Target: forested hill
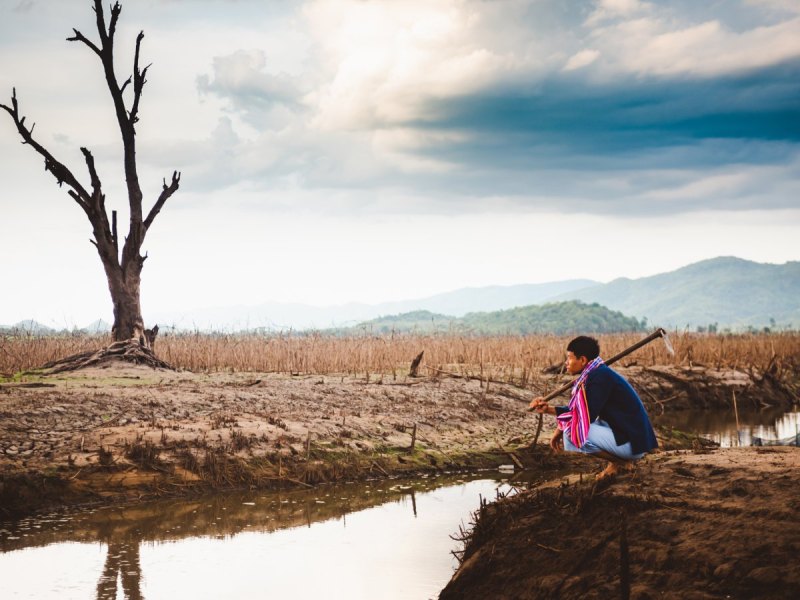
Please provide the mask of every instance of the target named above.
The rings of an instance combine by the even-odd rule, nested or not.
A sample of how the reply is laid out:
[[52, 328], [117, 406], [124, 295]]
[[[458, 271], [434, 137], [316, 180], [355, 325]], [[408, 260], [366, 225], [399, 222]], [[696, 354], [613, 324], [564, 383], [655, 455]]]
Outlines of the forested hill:
[[342, 335], [363, 332], [376, 334], [414, 332], [422, 333], [445, 332], [463, 334], [500, 335], [596, 333], [606, 333], [642, 330], [645, 324], [635, 319], [597, 304], [588, 304], [577, 300], [521, 307], [499, 311], [470, 313], [460, 318], [424, 311], [419, 311], [383, 317], [365, 322], [351, 328], [334, 330]]
[[489, 334], [522, 334], [545, 333], [560, 334], [583, 333], [606, 333], [642, 330], [646, 324], [620, 312], [611, 310], [596, 303], [588, 304], [578, 301], [569, 301], [522, 307], [487, 313], [469, 313], [460, 320], [464, 328], [478, 333]]

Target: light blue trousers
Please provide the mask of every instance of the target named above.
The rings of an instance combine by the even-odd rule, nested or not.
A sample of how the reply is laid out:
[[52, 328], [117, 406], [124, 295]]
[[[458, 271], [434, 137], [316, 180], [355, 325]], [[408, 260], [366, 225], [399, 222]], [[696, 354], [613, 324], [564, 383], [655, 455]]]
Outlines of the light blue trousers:
[[577, 452], [587, 454], [594, 454], [602, 450], [625, 460], [631, 461], [641, 459], [646, 453], [633, 454], [630, 441], [617, 446], [613, 432], [608, 424], [604, 421], [598, 419], [590, 424], [588, 436], [582, 448], [575, 447], [569, 439], [569, 435], [565, 433], [563, 437], [564, 449], [571, 452]]

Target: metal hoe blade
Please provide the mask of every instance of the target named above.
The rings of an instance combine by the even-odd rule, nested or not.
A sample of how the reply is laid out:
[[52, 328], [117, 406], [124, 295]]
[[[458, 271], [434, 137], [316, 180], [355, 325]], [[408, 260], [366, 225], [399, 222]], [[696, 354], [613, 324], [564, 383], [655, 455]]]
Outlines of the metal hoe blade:
[[666, 349], [670, 356], [674, 356], [675, 352], [668, 335], [666, 331], [662, 329], [661, 334]]

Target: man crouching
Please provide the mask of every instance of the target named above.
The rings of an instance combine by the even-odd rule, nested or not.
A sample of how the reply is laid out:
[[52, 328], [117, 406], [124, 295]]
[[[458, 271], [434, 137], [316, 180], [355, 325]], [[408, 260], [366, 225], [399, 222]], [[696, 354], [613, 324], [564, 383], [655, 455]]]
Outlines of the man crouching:
[[608, 462], [607, 467], [597, 476], [598, 480], [614, 477], [620, 470], [632, 471], [636, 461], [658, 446], [655, 434], [644, 406], [639, 397], [627, 380], [606, 365], [600, 357], [599, 343], [595, 338], [580, 336], [568, 343], [565, 366], [568, 373], [579, 376], [573, 385], [569, 406], [550, 407], [542, 397], [536, 397], [529, 406], [538, 412], [556, 416], [557, 428], [550, 442], [553, 451], [560, 451], [562, 444], [566, 451], [579, 452]]

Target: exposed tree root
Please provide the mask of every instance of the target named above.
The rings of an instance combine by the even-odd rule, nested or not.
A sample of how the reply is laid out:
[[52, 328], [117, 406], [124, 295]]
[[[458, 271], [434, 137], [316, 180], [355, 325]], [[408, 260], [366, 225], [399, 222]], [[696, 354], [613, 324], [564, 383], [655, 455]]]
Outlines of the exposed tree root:
[[114, 361], [120, 361], [157, 368], [175, 370], [172, 366], [155, 356], [152, 350], [142, 345], [135, 340], [122, 340], [98, 350], [85, 352], [47, 363], [41, 369], [47, 374], [54, 374], [69, 371], [73, 371]]

